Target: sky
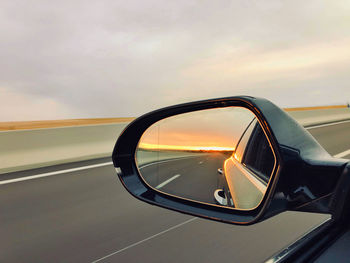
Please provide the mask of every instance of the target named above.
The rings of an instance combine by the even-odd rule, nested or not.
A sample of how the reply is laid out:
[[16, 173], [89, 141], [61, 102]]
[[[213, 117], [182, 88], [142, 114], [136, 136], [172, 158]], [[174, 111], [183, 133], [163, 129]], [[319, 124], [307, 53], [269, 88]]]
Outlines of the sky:
[[282, 107], [290, 107], [344, 104], [350, 101], [350, 1], [298, 1], [246, 1], [179, 0], [175, 1], [151, 0], [128, 1], [112, 0], [84, 1], [0, 0], [0, 121], [9, 121], [109, 117], [135, 117], [152, 110], [169, 105], [204, 99], [240, 95], [249, 95], [267, 98]]

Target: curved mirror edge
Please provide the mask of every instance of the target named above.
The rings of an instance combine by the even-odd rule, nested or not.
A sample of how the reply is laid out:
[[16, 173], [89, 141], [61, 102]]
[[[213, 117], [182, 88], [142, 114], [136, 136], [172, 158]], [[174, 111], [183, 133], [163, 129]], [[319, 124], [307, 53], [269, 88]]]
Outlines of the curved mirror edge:
[[172, 116], [155, 123], [145, 131], [139, 142], [135, 157], [139, 172], [145, 183], [152, 188], [166, 194], [189, 200], [207, 204], [241, 210], [252, 210], [260, 204], [266, 192], [271, 176], [276, 168], [277, 161], [275, 153], [268, 138], [259, 121], [251, 111], [242, 107], [226, 107], [220, 108], [196, 111]]

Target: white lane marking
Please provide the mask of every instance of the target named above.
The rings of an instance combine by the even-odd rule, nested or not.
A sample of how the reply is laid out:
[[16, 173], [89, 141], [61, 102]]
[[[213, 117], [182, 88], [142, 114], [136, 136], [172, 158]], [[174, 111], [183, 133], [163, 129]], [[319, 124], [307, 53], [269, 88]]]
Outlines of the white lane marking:
[[348, 155], [350, 155], [350, 149], [348, 150], [347, 150], [343, 152], [339, 153], [333, 156], [336, 158], [340, 158], [344, 157]]
[[93, 263], [99, 262], [103, 260], [119, 253], [133, 247], [138, 245], [147, 241], [163, 234], [184, 225], [193, 221], [197, 219], [196, 217], [188, 220], [179, 224], [169, 228], [156, 234], [142, 240], [132, 244], [119, 250], [107, 255], [92, 262]]
[[[80, 167], [52, 172], [37, 175], [29, 176], [13, 179], [0, 181], [0, 185], [19, 182], [34, 179], [60, 174], [72, 172], [82, 170], [105, 166], [113, 164], [113, 162], [107, 162], [105, 163], [98, 164], [94, 165], [91, 165]], [[350, 120], [348, 121], [344, 121], [327, 124], [319, 125], [308, 127], [305, 129], [310, 129], [322, 127], [335, 125], [350, 122]], [[347, 155], [348, 154], [343, 154], [347, 152], [346, 150], [345, 152], [334, 155], [334, 157], [339, 158], [340, 158]], [[156, 163], [150, 163], [152, 164], [148, 164], [141, 167], [139, 168], [141, 169], [154, 164]], [[167, 160], [159, 162], [157, 163], [169, 162], [167, 161], [179, 160], [177, 159], [170, 159], [172, 160]], [[207, 161], [210, 158], [206, 158]], [[194, 156], [192, 157], [196, 157], [198, 156]]]
[[[19, 182], [29, 180], [45, 177], [72, 172], [83, 170], [100, 167], [111, 165], [113, 165], [113, 162], [107, 162], [98, 164], [92, 165], [90, 165], [74, 168], [56, 171], [40, 174], [31, 176], [27, 176], [18, 178], [0, 181], [0, 185], [2, 185]], [[160, 163], [171, 161], [180, 160], [178, 159], [172, 159], [170, 160], [162, 161], [157, 163]], [[141, 169], [150, 165], [156, 164], [156, 163], [152, 163], [139, 168]], [[190, 158], [199, 157], [197, 156], [192, 156], [188, 157], [182, 157], [185, 158]], [[1, 173], [0, 176], [1, 178]]]
[[200, 161], [199, 164], [202, 164], [203, 162], [204, 161]]
[[167, 184], [174, 180], [180, 176], [180, 174], [177, 174], [172, 177], [168, 179], [162, 183], [157, 186], [156, 185], [156, 189], [160, 189], [161, 188]]
[[113, 164], [113, 162], [105, 162], [107, 163], [102, 163], [98, 164], [90, 165], [74, 168], [62, 170], [51, 172], [41, 174], [13, 179], [0, 181], [0, 185], [8, 184], [23, 181], [34, 179], [51, 176], [60, 174], [78, 171], [94, 168], [105, 166]]
[[346, 121], [335, 122], [326, 124], [322, 124], [308, 127], [305, 128], [307, 129], [319, 128], [323, 127], [336, 125], [350, 122], [350, 120], [346, 120]]

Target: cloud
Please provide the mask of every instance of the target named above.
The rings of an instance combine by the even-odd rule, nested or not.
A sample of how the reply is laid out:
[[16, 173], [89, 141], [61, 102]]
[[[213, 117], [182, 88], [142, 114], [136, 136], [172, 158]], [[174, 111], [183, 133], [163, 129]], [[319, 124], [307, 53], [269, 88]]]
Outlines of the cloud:
[[75, 109], [61, 103], [52, 98], [37, 96], [26, 95], [21, 93], [17, 93], [5, 88], [0, 88], [0, 101], [1, 107], [5, 110], [0, 111], [0, 121], [12, 121], [35, 120], [43, 120], [62, 119], [66, 119], [71, 118], [71, 112], [77, 112], [81, 115], [84, 114], [79, 112], [79, 109]]
[[[244, 94], [257, 95], [273, 99], [278, 105], [315, 104], [331, 104], [328, 94], [331, 86], [336, 96], [332, 101], [350, 100], [348, 84], [350, 79], [344, 72], [349, 68], [350, 55], [346, 47], [349, 43], [350, 33], [349, 5], [347, 1], [320, 2], [316, 1], [294, 1], [290, 2], [274, 1], [223, 1], [219, 2], [186, 0], [172, 1], [119, 1], [111, 0], [89, 1], [66, 1], [52, 2], [33, 0], [19, 2], [9, 0], [0, 2], [0, 29], [1, 33], [0, 64], [0, 86], [15, 94], [38, 100], [50, 98], [66, 109], [66, 113], [73, 118], [85, 116], [95, 117], [136, 116], [153, 109], [171, 104], [211, 97]], [[311, 96], [306, 101], [304, 93], [311, 93], [316, 89], [320, 91], [315, 102]], [[44, 113], [46, 104], [41, 104]], [[294, 97], [289, 96], [293, 91]]]

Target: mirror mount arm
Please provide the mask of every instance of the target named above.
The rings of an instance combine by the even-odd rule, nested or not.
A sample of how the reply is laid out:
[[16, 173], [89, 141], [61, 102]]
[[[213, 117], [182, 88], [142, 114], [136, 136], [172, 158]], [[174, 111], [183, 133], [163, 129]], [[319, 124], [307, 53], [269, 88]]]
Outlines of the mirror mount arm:
[[284, 211], [294, 211], [318, 213], [326, 213], [331, 214], [336, 217], [336, 210], [343, 206], [340, 201], [343, 194], [344, 188], [346, 188], [346, 178], [350, 177], [348, 169], [346, 169], [347, 160], [337, 159], [330, 156], [318, 155], [313, 154], [312, 159], [305, 156], [301, 156], [297, 150], [284, 146], [280, 146], [281, 155], [283, 162], [283, 166], [280, 173], [280, 179], [278, 182], [274, 196], [271, 201], [268, 211], [264, 217], [265, 219]]
[[338, 223], [347, 225], [350, 224], [350, 161], [344, 168], [333, 194], [330, 201], [330, 210], [332, 215], [332, 219]]
[[346, 205], [347, 199], [347, 193], [350, 192], [350, 172], [348, 167], [347, 169], [347, 164], [341, 161], [332, 160], [334, 161], [329, 161], [327, 165], [304, 165], [307, 167], [303, 167], [299, 181], [304, 183], [297, 188], [290, 188], [290, 197], [294, 197], [290, 201], [289, 207], [292, 207], [288, 210], [323, 213], [331, 214], [333, 219], [336, 220], [343, 216], [341, 211], [344, 211], [342, 207]]

